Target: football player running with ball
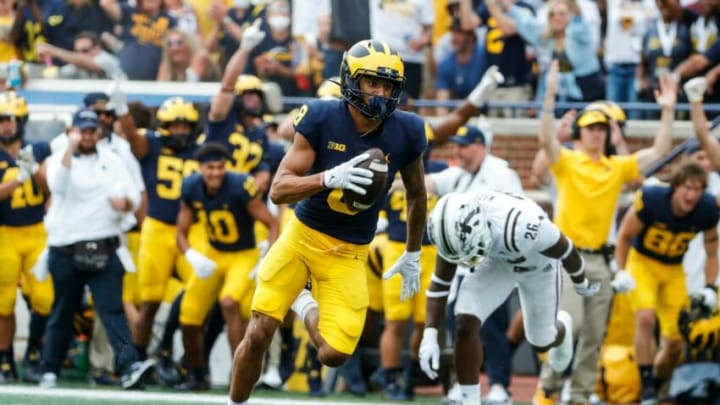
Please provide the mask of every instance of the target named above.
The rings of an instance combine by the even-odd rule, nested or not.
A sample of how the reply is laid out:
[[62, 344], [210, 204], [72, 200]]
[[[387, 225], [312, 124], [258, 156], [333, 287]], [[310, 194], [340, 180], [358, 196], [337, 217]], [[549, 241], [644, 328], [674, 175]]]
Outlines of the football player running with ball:
[[[229, 404], [246, 404], [260, 373], [263, 358], [275, 331], [291, 307], [305, 323], [322, 363], [335, 368], [342, 365], [354, 352], [363, 328], [368, 300], [365, 269], [369, 248], [384, 199], [379, 198], [366, 210], [351, 209], [343, 199], [346, 189], [363, 195], [372, 183], [373, 171], [355, 166], [371, 157], [364, 152], [372, 148], [382, 149], [388, 164], [388, 179], [400, 171], [407, 193], [407, 239], [405, 251], [384, 277], [402, 274], [402, 296], [407, 299], [416, 293], [419, 285], [419, 258], [426, 214], [426, 193], [424, 182], [422, 155], [427, 146], [423, 120], [413, 113], [395, 111], [405, 80], [403, 62], [397, 51], [382, 41], [366, 40], [357, 43], [344, 54], [340, 77], [343, 100], [313, 100], [300, 109], [294, 121], [295, 133], [293, 144], [281, 164], [271, 186], [270, 196], [275, 204], [297, 203], [294, 216], [260, 265], [249, 327], [235, 354]], [[313, 292], [304, 289], [309, 278]], [[380, 195], [387, 193], [389, 183]]]
[[479, 193], [449, 193], [438, 201], [428, 220], [428, 235], [437, 248], [439, 255], [448, 262], [438, 261], [427, 296], [427, 312], [424, 332], [419, 351], [420, 366], [430, 378], [436, 379], [440, 361], [440, 349], [437, 338], [456, 264], [464, 264], [471, 268], [459, 289], [455, 309], [456, 322], [455, 367], [463, 398], [463, 405], [480, 405], [479, 373], [483, 360], [483, 352], [480, 331], [481, 324], [505, 301], [517, 285], [523, 313], [527, 340], [537, 352], [549, 351], [549, 362], [553, 369], [560, 372], [566, 369], [573, 356], [572, 319], [568, 313], [559, 309], [562, 275], [560, 270], [561, 266], [567, 271], [574, 285], [576, 293], [583, 296], [592, 296], [600, 289], [599, 284], [589, 281], [584, 272], [584, 261], [569, 239], [563, 235], [538, 205], [528, 198], [499, 192], [488, 191]]

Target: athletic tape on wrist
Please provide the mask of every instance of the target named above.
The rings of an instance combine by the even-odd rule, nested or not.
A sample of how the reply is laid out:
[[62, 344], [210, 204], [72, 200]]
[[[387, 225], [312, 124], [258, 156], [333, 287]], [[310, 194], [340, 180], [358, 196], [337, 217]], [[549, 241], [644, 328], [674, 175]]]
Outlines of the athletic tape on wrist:
[[568, 241], [568, 246], [566, 250], [561, 256], [560, 260], [565, 260], [572, 252], [574, 248], [572, 241], [568, 238], [565, 239]]
[[428, 290], [427, 292], [426, 290], [426, 297], [429, 298], [440, 298], [449, 296], [449, 290], [441, 291], [432, 291]]
[[443, 279], [442, 279], [434, 273], [433, 273], [431, 277], [431, 281], [443, 286], [450, 287], [452, 283], [452, 279], [451, 281], [447, 281]]

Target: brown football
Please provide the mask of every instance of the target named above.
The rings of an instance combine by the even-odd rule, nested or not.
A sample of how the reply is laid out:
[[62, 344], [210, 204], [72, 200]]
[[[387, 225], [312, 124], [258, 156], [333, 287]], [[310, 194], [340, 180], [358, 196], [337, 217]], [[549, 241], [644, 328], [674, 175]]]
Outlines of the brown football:
[[343, 199], [348, 208], [361, 211], [369, 208], [375, 203], [378, 198], [384, 196], [388, 174], [388, 165], [382, 150], [378, 148], [373, 148], [363, 152], [370, 154], [369, 158], [357, 164], [356, 167], [365, 168], [373, 172], [373, 180], [372, 184], [365, 186], [367, 193], [363, 195], [358, 194], [350, 190], [344, 190]]

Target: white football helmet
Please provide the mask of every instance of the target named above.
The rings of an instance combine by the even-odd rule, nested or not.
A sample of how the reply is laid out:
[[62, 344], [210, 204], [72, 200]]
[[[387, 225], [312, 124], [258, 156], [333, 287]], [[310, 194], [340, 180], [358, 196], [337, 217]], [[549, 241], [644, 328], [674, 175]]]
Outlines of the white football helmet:
[[452, 263], [464, 264], [472, 267], [480, 260], [486, 256], [492, 247], [493, 240], [488, 223], [487, 212], [483, 204], [482, 198], [477, 195], [466, 193], [450, 193], [439, 199], [430, 215], [427, 225], [427, 229], [430, 240], [437, 248], [439, 256]]

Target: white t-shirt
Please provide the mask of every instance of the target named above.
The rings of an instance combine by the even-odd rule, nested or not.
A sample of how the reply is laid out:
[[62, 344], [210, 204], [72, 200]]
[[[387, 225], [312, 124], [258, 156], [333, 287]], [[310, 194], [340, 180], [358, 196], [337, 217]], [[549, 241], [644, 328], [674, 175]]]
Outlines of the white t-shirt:
[[477, 172], [473, 173], [468, 172], [461, 168], [456, 166], [450, 167], [440, 172], [427, 175], [435, 185], [437, 190], [437, 194], [441, 196], [453, 192], [480, 191], [492, 190], [519, 194], [523, 194], [522, 184], [518, 175], [514, 170], [510, 168], [507, 161], [487, 153], [480, 168]]
[[625, 63], [639, 63], [641, 58], [643, 36], [647, 29], [649, 23], [653, 21], [659, 14], [654, 0], [641, 0], [637, 1], [625, 0], [607, 0], [607, 23], [604, 53], [604, 60], [606, 65]]
[[65, 152], [53, 153], [47, 160], [47, 183], [53, 198], [44, 221], [47, 231], [47, 246], [62, 246], [85, 240], [94, 240], [114, 236], [119, 236], [125, 231], [122, 227], [124, 213], [116, 211], [111, 206], [109, 198], [114, 196], [128, 198], [136, 208], [140, 202], [140, 195], [125, 164], [117, 154], [113, 153], [107, 148], [97, 148], [97, 154], [73, 157], [69, 170], [61, 164]]
[[[145, 187], [141, 169], [138, 161], [132, 152], [128, 141], [116, 134], [112, 134], [110, 137], [106, 137], [98, 141], [97, 146], [99, 148], [110, 150], [119, 157], [125, 165], [131, 177], [133, 187], [141, 193], [145, 191]], [[55, 137], [50, 143], [50, 147], [53, 154], [58, 153], [63, 153], [67, 147], [68, 136], [63, 133]], [[124, 215], [122, 225], [123, 230], [129, 230], [137, 224], [137, 219], [133, 213], [129, 212]], [[134, 206], [139, 209], [139, 205]]]
[[435, 17], [433, 0], [370, 0], [370, 29], [372, 38], [384, 41], [397, 50], [405, 62], [416, 63], [425, 63], [425, 55], [423, 51], [417, 52], [412, 51], [408, 45], [409, 41], [420, 36], [424, 26], [429, 26], [434, 23]]

